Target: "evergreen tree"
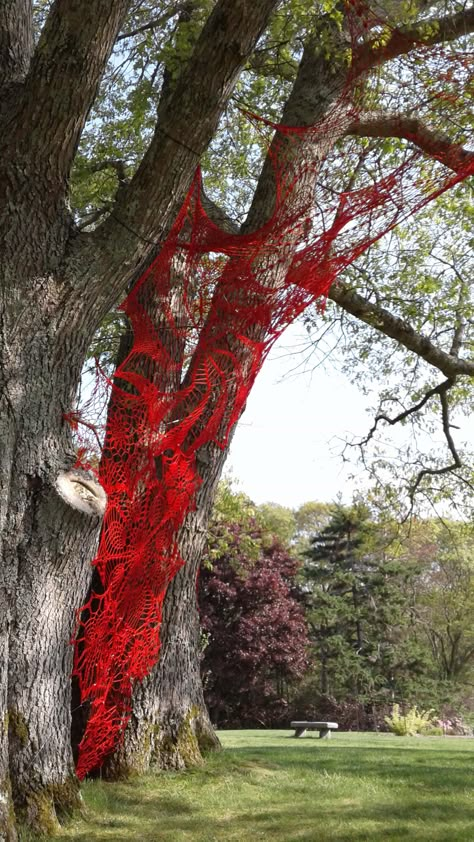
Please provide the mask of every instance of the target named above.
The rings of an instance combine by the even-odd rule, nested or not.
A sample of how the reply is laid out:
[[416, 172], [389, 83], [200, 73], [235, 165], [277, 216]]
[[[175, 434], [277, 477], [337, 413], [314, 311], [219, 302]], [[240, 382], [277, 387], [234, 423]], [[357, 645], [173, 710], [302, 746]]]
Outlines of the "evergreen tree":
[[314, 538], [306, 555], [304, 574], [311, 633], [319, 663], [319, 688], [322, 695], [332, 695], [338, 698], [357, 697], [360, 701], [393, 699], [405, 694], [410, 683], [424, 668], [423, 650], [409, 634], [410, 625], [409, 586], [418, 572], [417, 563], [400, 558], [387, 530], [372, 521], [366, 505], [359, 503], [351, 507], [336, 506], [329, 524]]

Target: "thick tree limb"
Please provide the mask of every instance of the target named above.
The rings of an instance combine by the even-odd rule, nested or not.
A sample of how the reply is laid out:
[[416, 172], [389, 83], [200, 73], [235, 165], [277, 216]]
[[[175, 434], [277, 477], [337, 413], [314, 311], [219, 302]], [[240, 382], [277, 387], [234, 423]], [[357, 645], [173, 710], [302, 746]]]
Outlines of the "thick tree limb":
[[370, 70], [399, 56], [407, 54], [418, 47], [425, 46], [431, 46], [441, 43], [456, 40], [464, 35], [474, 31], [474, 7], [451, 15], [427, 19], [409, 27], [401, 27], [394, 30], [387, 43], [379, 46], [376, 38], [365, 43], [354, 53], [352, 65], [352, 73], [357, 76]]
[[449, 378], [458, 375], [465, 375], [474, 376], [474, 362], [460, 358], [444, 351], [436, 346], [426, 337], [419, 333], [404, 320], [394, 315], [384, 308], [369, 301], [342, 283], [334, 283], [330, 290], [329, 297], [346, 311], [375, 329], [394, 339], [409, 350], [413, 352], [443, 373]]
[[436, 159], [455, 172], [463, 171], [468, 164], [474, 166], [474, 152], [463, 148], [460, 144], [455, 143], [441, 133], [431, 130], [420, 120], [415, 117], [395, 114], [376, 113], [363, 116], [349, 127], [347, 134], [354, 135], [361, 137], [388, 138], [393, 137], [407, 140], [414, 144], [429, 156]]
[[0, 4], [0, 88], [7, 84], [21, 81], [26, 75], [30, 62], [33, 46], [32, 0], [3, 0]]
[[82, 281], [92, 297], [95, 312], [99, 307], [101, 318], [123, 293], [150, 250], [150, 245], [157, 244], [166, 237], [190, 186], [201, 156], [215, 133], [216, 126], [241, 70], [266, 24], [271, 12], [278, 4], [278, 0], [261, 0], [257, 3], [250, 3], [246, 0], [219, 0], [204, 27], [189, 63], [164, 106], [151, 143], [134, 177], [118, 198], [113, 212], [93, 233], [83, 234], [72, 243], [70, 258], [74, 263], [74, 277]]
[[90, 0], [86, 4], [79, 0], [56, 0], [51, 9], [40, 37], [18, 106], [14, 111], [15, 125], [10, 127], [15, 136], [17, 153], [21, 158], [23, 148], [27, 159], [35, 161], [34, 177], [42, 177], [47, 173], [49, 190], [54, 190], [55, 183], [64, 191], [81, 133], [118, 33], [131, 0]]

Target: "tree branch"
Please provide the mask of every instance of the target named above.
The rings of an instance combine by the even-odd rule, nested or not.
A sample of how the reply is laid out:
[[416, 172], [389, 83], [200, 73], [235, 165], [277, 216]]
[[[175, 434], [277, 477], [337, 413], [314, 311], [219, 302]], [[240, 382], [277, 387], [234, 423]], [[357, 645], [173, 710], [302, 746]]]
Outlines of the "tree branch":
[[33, 48], [33, 25], [32, 4], [31, 0], [2, 0], [0, 7], [0, 88], [7, 84], [19, 82], [27, 75]]
[[107, 204], [94, 210], [89, 213], [85, 214], [82, 220], [78, 225], [78, 229], [82, 230], [96, 223], [100, 219], [107, 213], [110, 212], [111, 207], [111, 203]]
[[86, 5], [80, 0], [56, 0], [48, 16], [33, 58], [22, 96], [15, 111], [15, 133], [17, 154], [35, 162], [34, 178], [47, 178], [49, 191], [65, 193], [67, 181], [81, 133], [119, 30], [131, 0], [90, 0]]
[[448, 391], [454, 385], [455, 379], [448, 379], [438, 386], [437, 392], [440, 398], [442, 414], [442, 423], [444, 435], [453, 460], [451, 463], [439, 468], [422, 468], [417, 475], [414, 482], [409, 489], [409, 495], [412, 506], [415, 495], [424, 477], [429, 476], [440, 476], [454, 471], [462, 467], [462, 461], [457, 451], [450, 429], [449, 403], [447, 396]]
[[384, 308], [369, 301], [342, 283], [334, 283], [330, 290], [328, 297], [349, 313], [375, 329], [394, 339], [409, 350], [413, 352], [440, 371], [447, 377], [454, 377], [458, 375], [465, 375], [474, 376], [474, 362], [464, 359], [446, 352], [439, 348], [405, 321], [394, 315]]
[[124, 185], [127, 181], [126, 166], [124, 159], [112, 159], [108, 158], [97, 162], [91, 162], [86, 168], [87, 172], [94, 173], [101, 172], [110, 168], [115, 170], [119, 183]]
[[229, 233], [236, 234], [240, 234], [240, 225], [227, 214], [226, 211], [210, 198], [203, 189], [201, 199], [202, 205], [204, 210], [213, 223]]
[[[363, 455], [366, 446], [373, 438], [381, 421], [391, 426], [401, 423], [411, 416], [417, 413], [435, 396], [439, 397], [441, 407], [442, 427], [448, 448], [453, 461], [440, 467], [423, 467], [417, 474], [414, 480], [408, 487], [408, 494], [410, 502], [410, 508], [404, 520], [408, 519], [413, 511], [415, 497], [423, 479], [427, 476], [441, 476], [459, 470], [463, 465], [451, 433], [450, 412], [448, 394], [457, 381], [455, 375], [429, 389], [417, 403], [410, 406], [392, 418], [382, 411], [378, 413], [371, 428], [364, 438], [356, 442], [347, 443], [346, 446], [357, 446]], [[457, 477], [462, 479], [473, 491], [474, 489], [471, 483], [463, 477]]]
[[186, 0], [186, 1], [177, 5], [173, 3], [170, 6], [164, 13], [152, 19], [146, 23], [134, 29], [119, 35], [117, 42], [133, 37], [138, 34], [151, 30], [153, 30], [167, 23], [170, 19], [184, 11], [191, 11], [196, 4], [195, 0]]
[[110, 168], [114, 169], [117, 173], [117, 175], [121, 180], [125, 180], [125, 169], [126, 163], [123, 159], [105, 158], [99, 161], [95, 161], [91, 160], [85, 164], [85, 168], [88, 172], [93, 173], [100, 172]]
[[456, 321], [450, 353], [451, 356], [458, 358], [463, 344], [465, 329], [464, 309], [468, 293], [468, 288], [466, 283], [463, 278], [460, 278], [460, 284], [457, 307], [456, 308], [455, 315]]
[[440, 133], [429, 129], [420, 119], [404, 115], [376, 113], [375, 114], [363, 115], [348, 128], [347, 134], [362, 137], [385, 138], [395, 137], [407, 140], [414, 144], [429, 156], [436, 159], [455, 172], [459, 172], [470, 166], [474, 169], [474, 152], [465, 149], [459, 144], [453, 142], [448, 138]]
[[363, 44], [359, 49], [354, 52], [352, 64], [352, 72], [356, 77], [399, 56], [407, 54], [413, 50], [425, 46], [430, 46], [455, 40], [474, 31], [474, 7], [451, 15], [427, 19], [409, 27], [401, 27], [394, 30], [390, 38], [385, 44], [378, 46], [380, 39], [375, 38]]
[[134, 177], [118, 198], [112, 214], [91, 234], [83, 234], [71, 242], [70, 260], [74, 263], [74, 274], [80, 281], [92, 297], [94, 309], [100, 308], [100, 317], [108, 311], [123, 293], [150, 251], [150, 245], [159, 243], [166, 237], [190, 186], [201, 156], [212, 139], [219, 119], [232, 91], [239, 74], [279, 0], [261, 0], [257, 3], [250, 3], [246, 0], [219, 0], [208, 19], [199, 38], [192, 56], [161, 112], [152, 141]]
[[[454, 383], [454, 379], [448, 379], [428, 390], [420, 400], [394, 417], [389, 416], [383, 412], [379, 412], [375, 418], [372, 426], [364, 439], [358, 441], [356, 446], [363, 447], [371, 441], [381, 421], [385, 422], [390, 426], [394, 426], [405, 421], [408, 417], [417, 413], [428, 403], [430, 399], [436, 395], [446, 394], [446, 392]], [[380, 406], [384, 403], [382, 401]]]

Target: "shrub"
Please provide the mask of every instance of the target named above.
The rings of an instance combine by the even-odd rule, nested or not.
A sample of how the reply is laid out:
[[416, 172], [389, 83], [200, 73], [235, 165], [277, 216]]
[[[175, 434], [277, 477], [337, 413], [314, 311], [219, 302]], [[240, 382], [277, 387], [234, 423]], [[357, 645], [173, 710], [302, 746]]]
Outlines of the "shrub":
[[433, 722], [433, 710], [418, 710], [416, 705], [403, 714], [400, 714], [400, 706], [396, 703], [393, 707], [391, 716], [386, 716], [385, 721], [391, 732], [400, 736], [412, 736], [429, 733], [433, 735], [434, 730], [442, 733], [440, 728], [437, 729]]
[[445, 717], [437, 720], [435, 724], [440, 727], [441, 733], [452, 736], [474, 736], [474, 731], [472, 727], [464, 721], [462, 717], [456, 716], [449, 718]]
[[422, 732], [423, 736], [443, 736], [444, 734], [443, 728], [437, 725], [428, 725]]

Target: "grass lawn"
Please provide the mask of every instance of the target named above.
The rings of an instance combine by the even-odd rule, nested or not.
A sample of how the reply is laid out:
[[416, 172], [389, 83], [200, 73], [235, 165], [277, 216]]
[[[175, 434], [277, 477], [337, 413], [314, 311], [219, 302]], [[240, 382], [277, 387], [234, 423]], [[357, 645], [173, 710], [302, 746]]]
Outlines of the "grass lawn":
[[400, 738], [389, 735], [339, 733], [330, 740], [319, 740], [316, 733], [295, 741], [289, 731], [224, 731], [220, 735], [225, 751], [211, 757], [203, 767], [183, 773], [159, 774], [124, 784], [86, 783], [84, 790], [87, 817], [66, 827], [59, 839], [80, 842], [135, 840], [146, 842], [274, 842], [390, 842], [397, 839], [406, 842], [474, 842], [474, 740], [458, 738]]

